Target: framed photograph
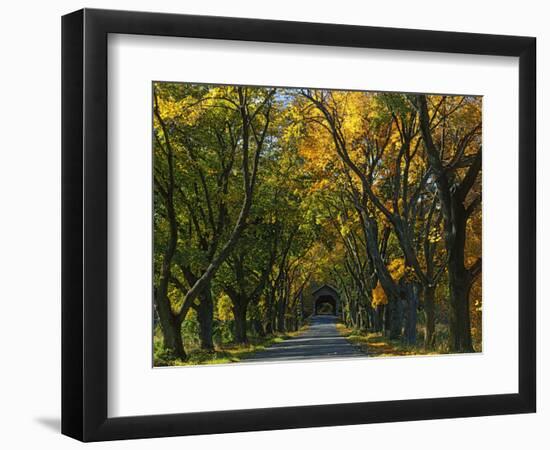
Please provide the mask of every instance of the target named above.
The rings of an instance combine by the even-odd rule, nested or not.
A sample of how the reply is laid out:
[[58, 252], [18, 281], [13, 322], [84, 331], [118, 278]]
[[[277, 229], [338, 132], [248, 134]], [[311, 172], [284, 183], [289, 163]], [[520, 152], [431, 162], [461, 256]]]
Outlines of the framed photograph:
[[536, 412], [535, 143], [536, 38], [230, 18], [84, 9], [62, 17], [62, 433], [83, 441], [93, 441]]

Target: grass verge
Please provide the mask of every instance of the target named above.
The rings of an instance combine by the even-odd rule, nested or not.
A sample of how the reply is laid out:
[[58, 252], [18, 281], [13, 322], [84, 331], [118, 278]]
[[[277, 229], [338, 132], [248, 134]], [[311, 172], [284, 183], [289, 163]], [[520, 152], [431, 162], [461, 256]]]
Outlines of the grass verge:
[[342, 335], [351, 343], [357, 347], [362, 351], [372, 357], [406, 356], [423, 355], [432, 355], [446, 353], [446, 351], [426, 350], [422, 344], [413, 346], [409, 345], [398, 340], [392, 340], [385, 336], [379, 332], [376, 333], [364, 331], [359, 331], [346, 327], [343, 323], [338, 323], [337, 328]]
[[249, 344], [226, 344], [222, 346], [216, 346], [215, 350], [210, 352], [199, 349], [193, 349], [188, 351], [188, 358], [184, 361], [170, 357], [170, 355], [165, 353], [155, 352], [154, 359], [154, 366], [183, 366], [202, 365], [223, 364], [239, 362], [259, 351], [263, 350], [275, 344], [290, 338], [300, 336], [307, 328], [306, 324], [297, 331], [281, 333], [262, 338], [258, 337], [249, 337]]

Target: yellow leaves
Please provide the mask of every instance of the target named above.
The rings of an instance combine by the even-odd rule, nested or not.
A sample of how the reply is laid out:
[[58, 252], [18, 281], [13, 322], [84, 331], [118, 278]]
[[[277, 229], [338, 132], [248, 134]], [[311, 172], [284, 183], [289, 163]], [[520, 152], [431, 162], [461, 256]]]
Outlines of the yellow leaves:
[[300, 153], [308, 162], [315, 163], [319, 167], [325, 167], [328, 161], [338, 159], [331, 127], [336, 126], [338, 130], [338, 134], [342, 136], [348, 147], [347, 150], [353, 159], [360, 158], [362, 154], [361, 147], [354, 143], [362, 140], [367, 129], [366, 118], [366, 101], [370, 93], [335, 91], [328, 94], [324, 101], [325, 106], [331, 113], [336, 120], [336, 124], [332, 123], [317, 109], [310, 109], [304, 138], [299, 147]]
[[322, 179], [317, 181], [313, 184], [311, 188], [311, 192], [322, 191], [330, 187], [331, 184], [329, 180], [325, 178]]
[[[411, 277], [410, 268], [406, 267], [405, 262], [403, 258], [395, 258], [388, 264], [387, 268], [393, 280], [397, 282], [405, 276]], [[372, 303], [373, 307], [378, 307], [376, 306], [387, 304], [388, 302], [386, 294], [379, 281], [378, 282], [372, 294]]]
[[183, 297], [182, 294], [179, 289], [172, 285], [169, 285], [167, 295], [170, 301], [171, 306], [173, 310], [174, 311], [178, 311], [181, 306], [183, 301]]
[[435, 243], [441, 241], [442, 237], [439, 229], [435, 228], [431, 228], [428, 235], [428, 241], [431, 243]]
[[340, 229], [340, 234], [341, 232], [342, 236], [346, 237], [351, 231], [349, 226], [345, 224], [343, 224]]
[[392, 260], [388, 266], [388, 270], [390, 274], [394, 281], [398, 281], [404, 276], [406, 272], [406, 268], [405, 263], [403, 258], [397, 258]]
[[198, 317], [198, 315], [195, 309], [194, 308], [190, 308], [185, 318], [186, 320], [191, 321], [197, 321]]
[[190, 107], [195, 104], [197, 100], [191, 97], [186, 97], [183, 99], [178, 101], [168, 97], [161, 97], [159, 96], [157, 100], [160, 115], [165, 120], [173, 120], [178, 119], [178, 121], [191, 125], [195, 124], [200, 117], [202, 110], [198, 105], [194, 107]]
[[[398, 282], [400, 280], [404, 277], [410, 278], [414, 276], [412, 268], [406, 266], [403, 258], [396, 258], [389, 263], [387, 267], [388, 271], [394, 282]], [[372, 292], [372, 306], [376, 307], [387, 304], [388, 300], [385, 291], [378, 280], [376, 287]]]
[[305, 168], [318, 176], [324, 176], [326, 171], [326, 167], [331, 165], [336, 159], [336, 154], [332, 149], [334, 144], [326, 138], [322, 133], [318, 133], [314, 130], [310, 129], [308, 134], [300, 143], [298, 150], [300, 155], [304, 160]]
[[217, 315], [219, 320], [224, 321], [228, 321], [233, 319], [232, 303], [230, 299], [227, 295], [222, 293], [218, 299], [217, 304]]
[[350, 142], [364, 132], [365, 123], [364, 118], [365, 107], [364, 102], [364, 94], [355, 92], [353, 93], [348, 93], [349, 97], [344, 109], [343, 114], [344, 119], [342, 126], [342, 130]]
[[457, 104], [461, 101], [463, 106], [455, 112], [452, 116], [452, 120], [455, 121], [467, 129], [471, 129], [477, 124], [481, 122], [481, 97], [457, 97], [447, 98], [447, 109], [451, 109], [455, 106], [449, 103], [453, 102]]
[[387, 305], [388, 301], [387, 297], [379, 281], [378, 282], [375, 288], [372, 293], [372, 306], [376, 308], [377, 307], [383, 305]]

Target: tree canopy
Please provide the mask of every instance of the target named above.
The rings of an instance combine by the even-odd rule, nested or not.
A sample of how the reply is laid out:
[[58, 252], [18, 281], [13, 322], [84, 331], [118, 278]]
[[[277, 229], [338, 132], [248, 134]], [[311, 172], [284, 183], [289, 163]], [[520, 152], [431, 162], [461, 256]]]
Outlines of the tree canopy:
[[441, 352], [481, 351], [481, 97], [210, 85], [156, 82], [153, 86], [155, 362], [161, 364], [189, 361], [195, 352], [216, 352], [236, 345], [245, 346], [302, 328], [313, 311], [311, 292], [323, 283], [335, 286], [341, 294], [339, 316], [343, 326], [358, 332], [375, 333], [415, 348]]

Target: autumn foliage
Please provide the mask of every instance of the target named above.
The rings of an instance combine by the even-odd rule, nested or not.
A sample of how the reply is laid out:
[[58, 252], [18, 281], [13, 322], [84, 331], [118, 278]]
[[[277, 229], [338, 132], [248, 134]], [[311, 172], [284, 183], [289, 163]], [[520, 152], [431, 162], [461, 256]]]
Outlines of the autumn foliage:
[[194, 351], [212, 351], [299, 329], [312, 311], [310, 292], [324, 282], [337, 287], [341, 298], [340, 318], [347, 327], [361, 331], [374, 332], [409, 345], [441, 352], [480, 352], [482, 339], [481, 236], [481, 97], [227, 86], [156, 82], [153, 86], [154, 222], [155, 355], [165, 363], [187, 360]]

